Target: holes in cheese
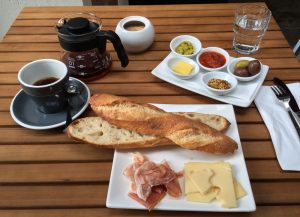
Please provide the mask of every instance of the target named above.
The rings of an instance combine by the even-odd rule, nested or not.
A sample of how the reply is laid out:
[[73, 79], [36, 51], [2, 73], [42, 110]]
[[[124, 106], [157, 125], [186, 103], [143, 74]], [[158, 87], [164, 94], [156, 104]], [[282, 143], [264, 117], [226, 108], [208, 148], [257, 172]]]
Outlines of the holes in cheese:
[[214, 199], [217, 199], [220, 203], [222, 207], [229, 208], [233, 208], [237, 206], [236, 200], [246, 195], [246, 193], [240, 184], [233, 178], [232, 174], [231, 165], [228, 163], [223, 162], [213, 163], [208, 163], [192, 162], [185, 164], [184, 168], [185, 184], [185, 191], [188, 201], [195, 202], [201, 202], [206, 203], [210, 202]]
[[193, 70], [194, 66], [190, 64], [183, 61], [178, 61], [174, 67], [175, 68], [172, 68], [174, 72], [178, 73], [178, 74], [186, 76], [190, 74], [191, 74], [192, 70]]

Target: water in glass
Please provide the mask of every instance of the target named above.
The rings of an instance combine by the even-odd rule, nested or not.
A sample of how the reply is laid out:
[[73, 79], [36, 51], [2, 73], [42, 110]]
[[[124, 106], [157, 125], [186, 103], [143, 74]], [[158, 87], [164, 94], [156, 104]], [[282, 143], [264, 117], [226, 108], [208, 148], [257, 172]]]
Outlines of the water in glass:
[[263, 6], [251, 4], [243, 5], [236, 10], [234, 26], [234, 33], [233, 46], [236, 51], [243, 54], [250, 54], [254, 53], [258, 51], [261, 40], [267, 28], [270, 18], [271, 14], [269, 10]]

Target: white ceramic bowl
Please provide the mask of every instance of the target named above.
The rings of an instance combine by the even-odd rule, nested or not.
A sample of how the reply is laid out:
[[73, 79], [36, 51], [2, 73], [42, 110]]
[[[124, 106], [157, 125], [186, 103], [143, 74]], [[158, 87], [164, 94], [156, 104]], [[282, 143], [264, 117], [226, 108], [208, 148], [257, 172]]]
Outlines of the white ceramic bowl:
[[[179, 57], [174, 57], [170, 58], [167, 62], [167, 67], [170, 73], [175, 76], [182, 79], [189, 79], [193, 77], [199, 73], [199, 67], [197, 63], [191, 59], [185, 57], [181, 57], [177, 56]], [[179, 61], [183, 61], [190, 64], [194, 66], [194, 67], [191, 73], [188, 75], [187, 76], [176, 73], [173, 69], [175, 66]]]
[[[228, 64], [230, 60], [230, 57], [227, 51], [221, 48], [217, 47], [208, 47], [201, 50], [201, 51], [197, 56], [196, 60], [197, 62], [200, 66], [202, 68], [205, 70], [210, 71], [216, 71], [220, 70], [224, 68], [226, 68], [226, 67]], [[201, 64], [199, 60], [199, 58], [204, 52], [208, 52], [208, 51], [220, 53], [221, 54], [225, 57], [226, 61], [224, 65], [220, 67], [216, 68], [212, 68], [206, 67]]]
[[[189, 35], [181, 35], [172, 39], [172, 41], [170, 43], [170, 48], [173, 53], [178, 56], [191, 58], [195, 56], [199, 53], [202, 48], [202, 44], [201, 44], [200, 40], [193, 36]], [[178, 45], [184, 41], [190, 41], [192, 44], [194, 48], [194, 53], [190, 55], [184, 55], [178, 54], [175, 50]]]
[[[154, 40], [155, 34], [154, 28], [150, 20], [145, 17], [139, 16], [130, 16], [123, 19], [118, 23], [116, 28], [116, 32], [120, 38], [124, 47], [127, 52], [132, 53], [137, 53], [142, 52], [146, 50], [150, 47]], [[133, 22], [140, 23], [144, 24], [144, 28], [140, 30], [136, 31], [130, 31], [126, 29], [125, 30], [125, 26]]]
[[244, 81], [244, 82], [253, 80], [254, 79], [260, 76], [260, 75], [262, 71], [262, 65], [260, 61], [261, 67], [261, 69], [259, 73], [253, 76], [245, 77], [241, 77], [234, 74], [234, 71], [236, 63], [241, 60], [246, 60], [251, 61], [256, 59], [249, 57], [239, 57], [241, 58], [237, 58], [233, 60], [229, 63], [227, 67], [227, 71], [231, 74], [237, 79], [240, 81]]
[[[229, 93], [234, 90], [237, 86], [238, 82], [237, 79], [230, 74], [224, 72], [218, 71], [213, 71], [215, 72], [210, 72], [202, 75], [201, 80], [203, 86], [213, 93], [219, 95], [224, 95]], [[208, 85], [209, 80], [214, 79], [212, 78], [225, 80], [230, 83], [231, 87], [231, 88], [225, 90], [221, 90], [213, 88], [209, 86]]]

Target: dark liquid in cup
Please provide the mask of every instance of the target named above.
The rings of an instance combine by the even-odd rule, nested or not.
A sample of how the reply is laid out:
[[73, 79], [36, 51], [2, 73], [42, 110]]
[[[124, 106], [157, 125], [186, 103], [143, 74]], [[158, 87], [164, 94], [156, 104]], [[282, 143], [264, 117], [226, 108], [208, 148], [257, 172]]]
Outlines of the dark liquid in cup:
[[124, 26], [124, 28], [128, 31], [139, 31], [145, 28], [145, 24], [143, 22], [137, 21], [131, 21], [127, 22]]
[[58, 78], [54, 77], [46, 77], [48, 78], [44, 78], [39, 80], [33, 83], [35, 84], [32, 85], [36, 86], [40, 86], [50, 84], [58, 80]]

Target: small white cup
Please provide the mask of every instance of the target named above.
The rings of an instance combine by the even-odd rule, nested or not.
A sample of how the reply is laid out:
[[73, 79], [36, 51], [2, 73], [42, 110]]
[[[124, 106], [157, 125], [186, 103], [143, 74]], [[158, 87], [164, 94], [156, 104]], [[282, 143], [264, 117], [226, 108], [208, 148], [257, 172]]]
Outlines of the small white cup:
[[[142, 52], [149, 48], [153, 42], [154, 40], [155, 35], [154, 28], [152, 24], [149, 19], [146, 18], [141, 16], [130, 16], [123, 19], [118, 23], [115, 31], [118, 35], [119, 36], [126, 51], [130, 53], [137, 53]], [[139, 23], [143, 24], [144, 28], [134, 31], [130, 31], [126, 29], [126, 25], [130, 25], [130, 23]]]
[[[66, 86], [69, 80], [68, 70], [65, 64], [60, 61], [52, 59], [41, 59], [29, 63], [25, 65], [19, 70], [18, 75], [18, 79], [21, 85], [24, 92], [36, 103], [38, 110], [44, 113], [55, 113], [60, 111], [66, 106], [67, 98]], [[53, 80], [49, 78], [56, 78], [50, 83], [45, 83], [41, 85], [34, 84], [38, 81]]]

